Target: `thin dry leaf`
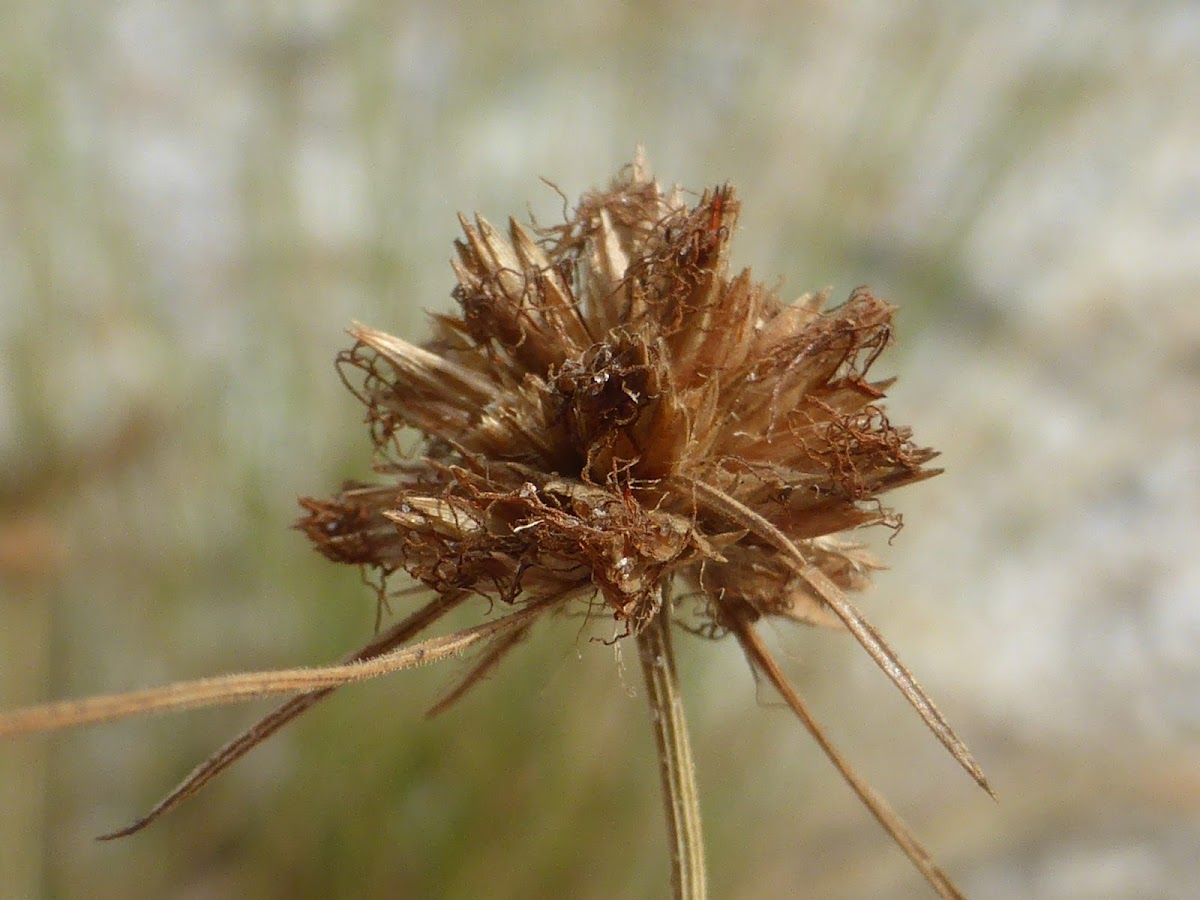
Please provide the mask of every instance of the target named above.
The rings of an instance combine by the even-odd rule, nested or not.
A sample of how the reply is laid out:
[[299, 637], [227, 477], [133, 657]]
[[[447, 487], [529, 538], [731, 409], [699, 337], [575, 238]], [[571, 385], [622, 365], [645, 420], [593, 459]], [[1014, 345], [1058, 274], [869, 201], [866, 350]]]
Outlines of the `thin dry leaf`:
[[236, 674], [175, 683], [162, 687], [53, 703], [9, 711], [0, 716], [0, 737], [77, 727], [145, 715], [152, 715], [258, 699], [273, 695], [317, 692], [436, 662], [459, 655], [509, 629], [521, 626], [542, 613], [549, 600], [531, 604], [502, 618], [442, 637], [431, 638], [416, 645], [398, 648], [368, 659], [321, 667]]
[[849, 786], [853, 789], [862, 802], [918, 869], [940, 896], [952, 900], [962, 900], [962, 895], [949, 878], [934, 862], [930, 855], [903, 820], [893, 811], [888, 803], [862, 779], [833, 745], [800, 696], [792, 686], [749, 623], [742, 621], [734, 625], [738, 639], [753, 667], [764, 674], [785, 700]]
[[[129, 835], [141, 830], [161, 816], [196, 793], [244, 755], [288, 724], [332, 694], [337, 688], [330, 687], [291, 698], [230, 740], [195, 768], [148, 812], [125, 828], [103, 835], [100, 839], [106, 840]], [[460, 593], [440, 596], [388, 629], [344, 661], [348, 663], [376, 658], [412, 639], [465, 600], [467, 595]]]
[[758, 514], [717, 490], [697, 482], [694, 487], [698, 496], [715, 511], [727, 515], [731, 521], [743, 526], [775, 546], [791, 563], [799, 574], [833, 610], [871, 657], [916, 710], [929, 728], [950, 753], [988, 794], [995, 797], [982, 771], [964, 744], [954, 732], [928, 696], [891, 648], [827, 575], [808, 561], [792, 541]]

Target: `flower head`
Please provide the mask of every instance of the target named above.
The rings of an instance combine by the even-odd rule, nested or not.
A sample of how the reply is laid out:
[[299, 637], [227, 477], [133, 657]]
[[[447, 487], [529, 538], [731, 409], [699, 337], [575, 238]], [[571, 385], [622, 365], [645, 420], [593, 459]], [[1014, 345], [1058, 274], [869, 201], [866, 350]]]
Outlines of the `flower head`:
[[[664, 193], [638, 161], [605, 191], [587, 194], [566, 224], [533, 233], [510, 220], [507, 238], [482, 218], [465, 221], [455, 263], [457, 314], [435, 316], [435, 336], [421, 347], [359, 324], [351, 332], [358, 342], [339, 359], [364, 406], [381, 462], [378, 485], [351, 484], [328, 501], [303, 500], [309, 515], [299, 524], [324, 554], [338, 561], [406, 572], [436, 591], [464, 590], [507, 603], [592, 592], [627, 629], [637, 630], [659, 611], [663, 579], [674, 579], [705, 600], [702, 614], [715, 631], [766, 615], [841, 625], [825, 601], [768, 540], [696, 489], [700, 483], [768, 521], [840, 589], [863, 588], [874, 563], [861, 547], [835, 535], [870, 524], [898, 525], [899, 518], [876, 499], [886, 491], [936, 474], [924, 465], [936, 454], [913, 444], [908, 430], [891, 424], [879, 406], [887, 382], [869, 380], [869, 368], [890, 341], [892, 307], [862, 288], [827, 313], [823, 293], [788, 305], [744, 270], [731, 275], [727, 253], [740, 206], [730, 186], [708, 191], [691, 206], [682, 192]], [[420, 435], [415, 453], [403, 451], [411, 428]]]
[[[937, 454], [912, 442], [909, 429], [891, 424], [880, 404], [889, 381], [870, 379], [871, 366], [891, 341], [893, 308], [862, 287], [830, 310], [822, 292], [787, 303], [744, 270], [731, 272], [728, 248], [741, 207], [731, 186], [708, 190], [693, 203], [682, 191], [663, 192], [639, 157], [605, 190], [586, 194], [566, 223], [530, 231], [511, 219], [506, 236], [482, 218], [463, 222], [455, 262], [457, 314], [434, 316], [434, 336], [420, 346], [358, 324], [351, 330], [356, 344], [338, 359], [344, 379], [363, 403], [378, 457], [378, 484], [348, 484], [330, 500], [301, 500], [308, 513], [298, 524], [328, 558], [390, 573], [402, 569], [448, 604], [472, 595], [545, 613], [583, 603], [592, 614], [602, 607], [618, 623], [617, 639], [637, 634], [653, 703], [655, 674], [644, 637], [676, 616], [673, 585], [700, 599], [698, 632], [736, 635], [754, 668], [775, 685], [853, 789], [942, 895], [958, 894], [904, 824], [836, 751], [762, 643], [752, 625], [764, 615], [847, 628], [899, 688], [939, 739], [986, 790], [983, 774], [911, 674], [845, 595], [866, 585], [875, 561], [844, 533], [875, 524], [898, 528], [900, 518], [879, 499], [887, 491], [938, 474], [926, 464]], [[434, 709], [442, 710], [502, 659], [528, 630], [531, 620], [497, 637], [462, 684]], [[690, 766], [685, 740], [673, 750]], [[660, 754], [679, 735], [660, 735]], [[681, 814], [671, 833], [691, 827]]]

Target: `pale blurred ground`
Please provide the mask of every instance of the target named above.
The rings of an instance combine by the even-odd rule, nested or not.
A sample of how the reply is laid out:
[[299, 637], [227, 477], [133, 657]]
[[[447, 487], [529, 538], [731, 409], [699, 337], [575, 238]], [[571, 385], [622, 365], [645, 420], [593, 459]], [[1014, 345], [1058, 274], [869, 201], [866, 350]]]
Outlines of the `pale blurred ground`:
[[[1196, 3], [959, 3], [527, 4], [360, 3], [46, 4], [8, 3], [0, 32], [0, 695], [5, 705], [226, 671], [333, 659], [369, 635], [374, 606], [354, 572], [326, 565], [288, 528], [297, 494], [322, 494], [367, 469], [368, 443], [330, 364], [352, 317], [420, 339], [420, 307], [447, 305], [456, 210], [554, 217], [560, 204], [538, 175], [571, 195], [605, 181], [641, 140], [661, 178], [697, 188], [730, 179], [745, 201], [734, 257], [790, 291], [867, 282], [902, 305], [893, 415], [943, 452], [947, 475], [895, 497], [909, 524], [885, 555], [892, 568], [862, 601], [974, 748], [1001, 797], [996, 805], [971, 786], [847, 638], [779, 628], [772, 639], [838, 739], [974, 898], [1189, 898], [1200, 892], [1200, 15]], [[494, 678], [439, 721], [420, 718], [452, 671], [423, 671], [343, 692], [146, 833], [111, 845], [90, 838], [126, 822], [259, 710], [242, 707], [0, 745], [0, 897], [662, 897], [668, 873], [652, 749], [633, 661], [577, 640], [572, 622], [545, 629]], [[925, 897], [919, 880], [785, 713], [757, 694], [733, 645], [681, 642], [716, 898]]]

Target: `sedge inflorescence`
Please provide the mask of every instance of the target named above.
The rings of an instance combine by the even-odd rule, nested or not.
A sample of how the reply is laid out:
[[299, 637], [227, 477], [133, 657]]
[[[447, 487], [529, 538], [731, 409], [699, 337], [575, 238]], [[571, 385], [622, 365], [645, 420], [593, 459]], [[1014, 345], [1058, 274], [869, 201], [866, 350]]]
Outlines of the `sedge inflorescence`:
[[401, 569], [436, 592], [468, 591], [509, 605], [551, 596], [601, 602], [628, 634], [661, 612], [664, 581], [675, 581], [703, 600], [702, 615], [713, 632], [769, 614], [830, 625], [841, 621], [778, 548], [696, 485], [718, 492], [778, 528], [832, 583], [847, 591], [863, 587], [874, 562], [860, 546], [836, 535], [861, 526], [899, 523], [878, 495], [936, 473], [924, 465], [936, 454], [911, 442], [909, 429], [892, 425], [879, 405], [888, 382], [870, 380], [869, 369], [890, 340], [892, 307], [862, 288], [827, 313], [823, 293], [788, 305], [744, 270], [730, 274], [728, 252], [740, 205], [731, 187], [713, 189], [691, 204], [679, 189], [668, 194], [635, 162], [606, 191], [587, 194], [565, 224], [532, 232], [511, 220], [506, 236], [482, 218], [462, 222], [464, 238], [456, 244], [457, 314], [434, 316], [434, 338], [419, 346], [362, 325], [351, 330], [358, 343], [338, 359], [344, 375], [365, 407], [379, 461], [379, 484], [349, 484], [330, 500], [301, 500], [308, 513], [299, 525], [327, 558], [390, 572]]

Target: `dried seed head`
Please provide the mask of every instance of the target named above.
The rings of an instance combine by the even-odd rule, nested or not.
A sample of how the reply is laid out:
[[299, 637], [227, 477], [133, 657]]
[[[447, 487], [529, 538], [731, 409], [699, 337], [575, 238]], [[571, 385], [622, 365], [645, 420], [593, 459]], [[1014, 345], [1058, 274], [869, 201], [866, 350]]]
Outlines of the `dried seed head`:
[[[878, 405], [887, 383], [869, 381], [869, 368], [890, 340], [892, 307], [861, 288], [837, 308], [822, 313], [825, 295], [807, 295], [789, 306], [744, 271], [729, 275], [728, 247], [740, 207], [731, 186], [708, 191], [690, 208], [679, 190], [666, 195], [637, 162], [603, 191], [585, 195], [572, 217], [558, 227], [530, 231], [511, 220], [506, 237], [481, 217], [463, 221], [454, 267], [459, 314], [436, 316], [434, 338], [422, 347], [356, 324], [356, 345], [340, 357], [343, 374], [363, 403], [380, 460], [380, 485], [350, 485], [329, 501], [302, 500], [309, 514], [298, 524], [330, 559], [392, 571], [400, 567], [436, 591], [466, 590], [509, 603], [594, 586], [617, 619], [637, 629], [657, 610], [659, 584], [676, 576], [704, 598], [711, 626], [725, 626], [729, 617], [780, 615], [812, 623], [841, 624], [824, 600], [766, 540], [698, 501], [692, 484], [706, 483], [773, 524], [842, 590], [860, 589], [875, 565], [860, 546], [830, 536], [871, 524], [897, 525], [899, 519], [876, 499], [883, 491], [936, 474], [924, 466], [934, 455], [889, 422]], [[415, 455], [400, 452], [404, 428], [422, 434]]]

